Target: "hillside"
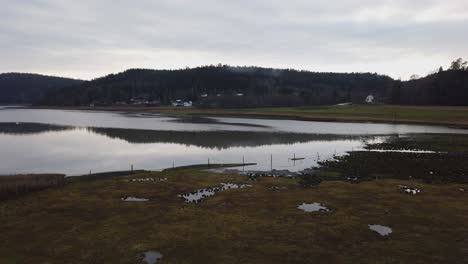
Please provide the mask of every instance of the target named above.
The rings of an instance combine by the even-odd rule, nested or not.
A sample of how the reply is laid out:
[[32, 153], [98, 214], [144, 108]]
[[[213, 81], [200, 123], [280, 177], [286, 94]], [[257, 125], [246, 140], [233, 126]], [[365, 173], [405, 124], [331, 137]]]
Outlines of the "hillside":
[[378, 102], [407, 105], [443, 105], [464, 106], [468, 105], [468, 70], [455, 70], [441, 71], [422, 78], [408, 81], [398, 81], [386, 76], [368, 73], [323, 73], [303, 71], [254, 67], [234, 67], [223, 65], [173, 70], [132, 69], [86, 82], [62, 78], [28, 74], [0, 74], [0, 103], [31, 103], [50, 106], [83, 106], [94, 105], [99, 106], [138, 104], [167, 105], [176, 100], [192, 101], [196, 106], [204, 108], [288, 107], [338, 104], [347, 102], [362, 103], [368, 95], [373, 95]]
[[62, 88], [74, 85], [79, 85], [84, 81], [72, 79], [25, 73], [4, 73], [0, 75], [0, 103], [14, 104], [19, 103], [17, 104], [32, 103], [42, 98], [45, 94], [53, 89]]
[[392, 93], [392, 103], [396, 104], [419, 105], [455, 105], [464, 106], [468, 105], [468, 70], [448, 70], [429, 75], [420, 79], [404, 82], [400, 82], [394, 86]]
[[178, 70], [157, 70], [133, 69], [117, 74], [113, 74], [85, 83], [72, 89], [68, 89], [51, 92], [40, 104], [49, 105], [64, 105], [71, 106], [95, 104], [102, 104], [129, 103], [133, 100], [156, 102], [166, 106], [175, 100], [190, 100], [202, 107], [216, 107], [227, 108], [261, 106], [291, 106], [332, 104], [346, 102], [362, 102], [370, 93], [381, 99], [386, 99], [394, 83], [392, 79], [386, 76], [367, 73], [321, 73], [283, 69], [275, 69], [252, 67], [234, 67], [218, 65]]

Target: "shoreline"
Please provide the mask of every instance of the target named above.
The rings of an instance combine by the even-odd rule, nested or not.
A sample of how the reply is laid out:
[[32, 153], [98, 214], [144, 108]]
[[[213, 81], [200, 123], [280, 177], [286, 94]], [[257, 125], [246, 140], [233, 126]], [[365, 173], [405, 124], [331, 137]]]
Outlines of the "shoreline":
[[403, 110], [417, 110], [419, 116], [425, 116], [424, 111], [438, 112], [440, 110], [466, 112], [466, 116], [462, 121], [432, 120], [417, 119], [397, 116], [393, 118], [374, 116], [376, 114], [370, 111], [365, 116], [361, 113], [355, 114], [351, 114], [307, 113], [308, 110], [315, 111], [320, 111], [323, 109], [339, 110], [347, 108], [344, 106], [321, 106], [306, 108], [263, 108], [241, 109], [210, 109], [188, 108], [162, 107], [93, 107], [84, 106], [72, 107], [36, 106], [30, 106], [25, 108], [30, 109], [63, 110], [86, 111], [120, 112], [137, 113], [146, 113], [159, 114], [171, 116], [196, 116], [219, 117], [262, 119], [287, 120], [321, 122], [360, 123], [391, 124], [414, 125], [425, 125], [442, 126], [451, 128], [468, 129], [468, 107], [419, 106], [379, 105], [374, 106], [358, 105], [354, 106], [363, 109], [368, 107], [372, 110], [382, 108], [390, 108], [396, 111]]

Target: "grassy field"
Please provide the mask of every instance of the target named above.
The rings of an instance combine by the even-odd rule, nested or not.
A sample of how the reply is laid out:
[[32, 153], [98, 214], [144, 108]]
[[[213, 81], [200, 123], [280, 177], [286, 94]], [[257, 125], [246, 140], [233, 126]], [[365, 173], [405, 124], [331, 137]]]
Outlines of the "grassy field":
[[[164, 255], [161, 263], [466, 263], [468, 246], [468, 194], [459, 191], [467, 185], [431, 185], [416, 181], [390, 179], [352, 184], [341, 181], [326, 181], [317, 187], [306, 189], [300, 188], [295, 179], [277, 178], [262, 178], [257, 181], [248, 181], [244, 176], [205, 173], [198, 168], [190, 167], [121, 177], [104, 178], [93, 181], [74, 181], [61, 188], [44, 190], [17, 199], [0, 202], [0, 263], [140, 263], [143, 251], [158, 250]], [[251, 188], [229, 190], [221, 192], [199, 204], [186, 204], [178, 195], [195, 189], [216, 186], [223, 182], [252, 184]], [[330, 213], [306, 213], [296, 208], [303, 203], [319, 202], [332, 209]], [[379, 224], [391, 227], [394, 233], [384, 238], [368, 229], [368, 224]], [[412, 196], [400, 193], [397, 187], [400, 183], [422, 189], [421, 195]], [[129, 182], [128, 179], [146, 177], [167, 178], [167, 181], [142, 182]], [[120, 199], [127, 196], [149, 198], [149, 202], [125, 202]], [[273, 186], [288, 188], [272, 191]]]
[[224, 116], [273, 118], [322, 121], [373, 122], [390, 122], [420, 124], [449, 125], [453, 126], [468, 127], [468, 107], [417, 106], [379, 105], [353, 105], [349, 106], [334, 106], [312, 107], [282, 108], [262, 108], [240, 109], [208, 109], [186, 108], [160, 107], [151, 108], [139, 107], [91, 107], [65, 108], [66, 109], [80, 109], [114, 111], [125, 111], [148, 112], [182, 115], [207, 115]]

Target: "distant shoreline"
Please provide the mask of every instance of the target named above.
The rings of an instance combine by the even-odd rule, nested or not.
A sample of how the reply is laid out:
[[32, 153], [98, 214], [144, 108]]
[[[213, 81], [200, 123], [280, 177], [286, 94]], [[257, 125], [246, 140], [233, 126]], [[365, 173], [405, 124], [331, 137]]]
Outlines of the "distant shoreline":
[[438, 106], [412, 106], [390, 105], [352, 105], [350, 106], [325, 106], [282, 108], [262, 108], [240, 109], [208, 109], [173, 107], [152, 107], [130, 106], [103, 106], [91, 107], [87, 106], [65, 107], [43, 106], [30, 106], [29, 109], [46, 109], [69, 110], [98, 111], [144, 113], [155, 113], [167, 115], [208, 116], [247, 118], [256, 118], [288, 120], [328, 122], [378, 123], [395, 124], [430, 125], [443, 126], [464, 129], [468, 129], [468, 107]]

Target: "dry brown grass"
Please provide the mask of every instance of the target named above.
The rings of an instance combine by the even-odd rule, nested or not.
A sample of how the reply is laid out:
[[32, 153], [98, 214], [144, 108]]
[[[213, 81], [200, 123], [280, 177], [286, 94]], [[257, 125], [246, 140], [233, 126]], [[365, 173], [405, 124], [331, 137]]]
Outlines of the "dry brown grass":
[[62, 174], [31, 174], [29, 175], [20, 175], [4, 176], [0, 176], [0, 199], [5, 199], [17, 197], [17, 196], [35, 191], [41, 190], [52, 187], [64, 185], [65, 181], [65, 176]]

